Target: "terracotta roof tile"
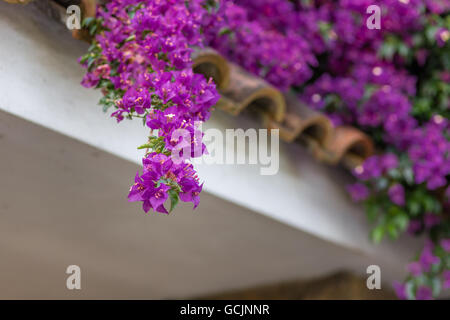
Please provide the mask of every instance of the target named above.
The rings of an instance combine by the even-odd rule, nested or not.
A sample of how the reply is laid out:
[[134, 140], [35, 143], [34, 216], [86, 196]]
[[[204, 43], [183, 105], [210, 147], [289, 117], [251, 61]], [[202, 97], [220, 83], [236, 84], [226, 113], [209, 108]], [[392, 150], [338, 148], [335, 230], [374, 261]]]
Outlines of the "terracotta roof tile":
[[245, 109], [250, 109], [258, 113], [262, 113], [272, 118], [277, 121], [281, 121], [285, 118], [286, 104], [282, 94], [276, 89], [262, 79], [253, 76], [237, 65], [228, 62], [230, 73], [230, 78], [229, 85], [223, 89], [219, 90], [225, 102], [219, 102], [217, 107], [222, 107], [232, 114], [237, 115]]

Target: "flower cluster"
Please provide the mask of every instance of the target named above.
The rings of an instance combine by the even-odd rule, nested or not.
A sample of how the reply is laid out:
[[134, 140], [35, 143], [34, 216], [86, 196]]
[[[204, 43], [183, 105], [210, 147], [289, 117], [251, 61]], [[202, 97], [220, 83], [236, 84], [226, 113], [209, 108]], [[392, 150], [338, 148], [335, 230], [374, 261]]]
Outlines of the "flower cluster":
[[[89, 70], [82, 82], [83, 86], [100, 88], [104, 95], [101, 102], [105, 110], [114, 107], [112, 115], [119, 122], [125, 119], [140, 118], [148, 128], [151, 134], [147, 143], [139, 148], [149, 150], [143, 160], [144, 169], [142, 175], [138, 173], [129, 195], [129, 201], [142, 201], [145, 213], [151, 209], [164, 213], [168, 212], [164, 204], [170, 197], [171, 209], [176, 205], [179, 199], [198, 205], [200, 192], [202, 187], [189, 159], [204, 154], [205, 148], [197, 124], [207, 120], [210, 114], [210, 108], [220, 99], [213, 81], [192, 72], [191, 55], [195, 47], [203, 45], [202, 22], [209, 13], [207, 1], [197, 0], [187, 2], [183, 0], [151, 1], [127, 0], [115, 0], [98, 9], [97, 17], [84, 22], [95, 35], [95, 39], [87, 54], [80, 61]], [[186, 134], [177, 134], [180, 130]]]
[[317, 66], [317, 61], [306, 40], [298, 34], [290, 31], [286, 33], [271, 26], [265, 15], [261, 16], [251, 12], [245, 5], [252, 7], [258, 3], [257, 8], [261, 5], [265, 7], [265, 12], [274, 17], [278, 18], [278, 13], [289, 11], [292, 4], [288, 1], [277, 1], [277, 5], [284, 6], [278, 11], [272, 11], [269, 6], [264, 6], [265, 3], [257, 1], [221, 1], [221, 5], [215, 14], [205, 22], [206, 38], [207, 43], [221, 53], [230, 60], [239, 64], [250, 72], [261, 77], [265, 78], [275, 86], [283, 90], [293, 86], [300, 85], [312, 76], [311, 66]]
[[[408, 269], [411, 275], [408, 282], [404, 283], [394, 282], [394, 288], [399, 298], [404, 299], [411, 299], [415, 298], [421, 300], [429, 300], [438, 295], [441, 289], [450, 289], [450, 266], [448, 258], [448, 254], [450, 253], [450, 238], [442, 239], [438, 244], [434, 244], [431, 240], [426, 241], [425, 247], [419, 255], [417, 260], [408, 265]], [[442, 282], [436, 281], [442, 273]]]
[[198, 206], [200, 200], [199, 195], [203, 187], [199, 183], [198, 178], [192, 164], [184, 162], [175, 163], [169, 156], [162, 153], [151, 152], [143, 160], [143, 175], [137, 174], [135, 178], [135, 184], [130, 188], [129, 201], [142, 201], [144, 211], [147, 212], [151, 209], [163, 213], [169, 213], [163, 204], [170, 198], [172, 208], [176, 203], [179, 196], [182, 201], [194, 203], [194, 208]]

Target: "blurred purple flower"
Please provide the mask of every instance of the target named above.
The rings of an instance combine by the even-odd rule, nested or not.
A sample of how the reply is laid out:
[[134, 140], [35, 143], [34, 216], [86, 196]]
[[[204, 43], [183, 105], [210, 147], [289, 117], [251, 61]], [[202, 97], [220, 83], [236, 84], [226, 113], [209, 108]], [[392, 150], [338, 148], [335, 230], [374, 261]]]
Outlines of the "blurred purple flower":
[[442, 239], [440, 243], [443, 249], [448, 253], [450, 252], [450, 238], [448, 239]]
[[450, 289], [450, 270], [446, 270], [445, 272], [444, 270], [443, 277], [443, 289]]
[[390, 200], [394, 203], [400, 206], [403, 206], [405, 203], [405, 194], [404, 187], [400, 184], [396, 183], [389, 188], [388, 193]]
[[417, 219], [413, 219], [411, 220], [410, 220], [408, 225], [407, 232], [412, 235], [414, 235], [421, 230], [422, 230], [422, 224], [421, 220]]
[[450, 38], [450, 31], [444, 28], [439, 28], [436, 33], [436, 38], [438, 45], [438, 46], [443, 47]]
[[406, 289], [406, 285], [396, 281], [393, 284], [394, 289], [398, 298], [402, 300], [407, 300], [408, 298], [407, 299]]
[[358, 202], [362, 201], [366, 199], [367, 199], [370, 194], [369, 189], [363, 184], [359, 183], [355, 183], [347, 186], [347, 189], [351, 196], [353, 200], [353, 201]]
[[433, 227], [437, 225], [441, 222], [441, 216], [431, 213], [426, 213], [424, 216], [424, 224], [427, 229], [431, 229]]
[[422, 267], [420, 263], [418, 262], [413, 262], [408, 265], [408, 270], [412, 275], [417, 277], [418, 276], [422, 273]]
[[429, 272], [431, 268], [431, 266], [439, 263], [440, 261], [439, 257], [435, 256], [433, 253], [434, 246], [432, 242], [428, 239], [423, 250], [419, 258], [419, 261], [423, 271], [425, 272]]
[[416, 299], [419, 300], [433, 300], [432, 291], [429, 287], [424, 286], [420, 286], [417, 290], [416, 295]]

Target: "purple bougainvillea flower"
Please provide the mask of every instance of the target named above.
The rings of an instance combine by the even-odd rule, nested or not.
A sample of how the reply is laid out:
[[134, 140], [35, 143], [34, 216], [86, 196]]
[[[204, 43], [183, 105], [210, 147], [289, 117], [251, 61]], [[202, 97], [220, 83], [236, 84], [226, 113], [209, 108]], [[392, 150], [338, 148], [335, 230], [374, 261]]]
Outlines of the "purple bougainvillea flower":
[[151, 104], [151, 99], [150, 95], [148, 91], [141, 88], [136, 89], [132, 87], [125, 94], [122, 100], [123, 105], [124, 109], [128, 112], [136, 111], [137, 114], [143, 114], [146, 109], [150, 108]]
[[185, 181], [180, 181], [180, 185], [181, 185], [183, 191], [180, 195], [180, 199], [184, 202], [192, 202], [194, 205], [194, 209], [198, 206], [200, 199], [199, 195], [202, 190], [203, 184], [201, 185], [196, 185], [191, 182], [188, 180], [183, 180]]
[[417, 290], [416, 295], [416, 299], [419, 300], [431, 300], [433, 299], [432, 292], [431, 288], [430, 288], [426, 286], [420, 286]]
[[422, 267], [420, 263], [418, 262], [413, 262], [408, 265], [408, 270], [412, 275], [417, 277], [418, 276], [422, 273]]
[[143, 174], [136, 173], [135, 184], [130, 188], [130, 192], [128, 198], [130, 202], [143, 201], [143, 209], [146, 213], [151, 209], [161, 213], [168, 213], [165, 203], [169, 197], [169, 191], [176, 187], [177, 193], [182, 201], [187, 202], [192, 202], [196, 208], [199, 203], [200, 199], [199, 195], [202, 190], [202, 186], [199, 182], [198, 178], [192, 164], [185, 162], [175, 163], [170, 156], [161, 153], [151, 152], [143, 160]]
[[406, 289], [406, 285], [395, 281], [393, 284], [394, 289], [398, 298], [402, 300], [407, 300], [408, 298], [407, 299]]
[[408, 226], [407, 231], [409, 234], [414, 235], [420, 231], [422, 230], [422, 224], [421, 220], [417, 219], [412, 219], [411, 221], [410, 219]]
[[144, 200], [142, 196], [143, 191], [145, 190], [145, 186], [143, 185], [143, 181], [140, 176], [138, 171], [136, 174], [135, 179], [135, 183], [130, 187], [130, 191], [128, 197], [129, 202], [142, 201]]
[[398, 167], [398, 158], [395, 154], [391, 153], [387, 153], [381, 157], [381, 165], [384, 172], [385, 170], [385, 172]]
[[440, 258], [433, 254], [434, 245], [433, 244], [430, 240], [427, 240], [426, 244], [419, 258], [419, 260], [421, 267], [423, 271], [428, 272], [430, 271], [432, 265], [437, 264], [440, 262]]
[[450, 289], [450, 270], [446, 270], [445, 272], [444, 270], [443, 277], [444, 281], [443, 282], [443, 289]]
[[440, 165], [439, 165], [435, 163], [433, 167], [430, 170], [430, 174], [427, 180], [427, 188], [430, 190], [434, 190], [438, 188], [446, 185], [447, 181], [445, 177], [448, 174], [447, 169], [444, 164]]
[[431, 170], [429, 165], [428, 164], [420, 163], [416, 163], [418, 164], [414, 164], [413, 168], [415, 180], [416, 184], [420, 184], [426, 181], [431, 174]]
[[441, 222], [441, 216], [431, 213], [426, 213], [424, 216], [424, 224], [427, 229], [429, 229], [437, 225]]
[[415, 56], [417, 60], [419, 65], [422, 67], [425, 65], [427, 58], [429, 54], [428, 50], [424, 49], [420, 49], [416, 52]]
[[159, 188], [155, 188], [152, 193], [150, 197], [150, 201], [152, 208], [158, 212], [167, 214], [168, 212], [164, 206], [165, 201], [168, 199], [168, 190], [171, 189], [168, 185], [162, 184], [161, 184]]
[[388, 193], [389, 197], [392, 202], [400, 206], [404, 206], [405, 204], [405, 193], [404, 188], [400, 183], [399, 185], [398, 183], [393, 185], [389, 188]]
[[364, 184], [360, 183], [354, 183], [356, 184], [349, 185], [348, 184], [347, 189], [351, 196], [353, 200], [354, 201], [358, 202], [367, 199], [370, 194], [369, 190]]
[[436, 40], [438, 44], [438, 46], [442, 47], [449, 41], [450, 37], [450, 31], [444, 28], [439, 28], [436, 33]]
[[450, 1], [448, 0], [425, 0], [425, 3], [427, 7], [432, 13], [437, 14], [441, 14], [449, 10], [450, 10]]
[[442, 239], [440, 243], [443, 249], [448, 253], [450, 252], [450, 239]]
[[107, 64], [103, 64], [98, 66], [93, 70], [92, 74], [95, 76], [99, 78], [103, 78], [108, 79], [110, 74], [111, 69], [109, 65]]
[[354, 170], [354, 173], [356, 177], [362, 180], [366, 180], [380, 177], [382, 175], [383, 169], [381, 165], [380, 164], [380, 160], [381, 160], [379, 156], [372, 156], [368, 158], [367, 158], [365, 162], [363, 163], [362, 167], [359, 167]]
[[87, 88], [95, 87], [98, 84], [100, 80], [100, 78], [96, 75], [92, 73], [87, 73], [83, 78], [81, 85]]

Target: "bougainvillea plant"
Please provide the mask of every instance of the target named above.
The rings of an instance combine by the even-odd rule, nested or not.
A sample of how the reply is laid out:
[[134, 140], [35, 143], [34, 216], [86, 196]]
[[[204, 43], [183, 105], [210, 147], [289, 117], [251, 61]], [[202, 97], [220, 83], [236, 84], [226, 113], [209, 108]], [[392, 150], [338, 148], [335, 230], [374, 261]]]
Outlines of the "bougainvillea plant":
[[[130, 201], [142, 201], [145, 211], [167, 212], [164, 204], [169, 197], [173, 207], [179, 200], [192, 201], [196, 207], [202, 187], [188, 159], [206, 151], [194, 122], [208, 120], [210, 108], [218, 101], [218, 94], [212, 81], [192, 72], [191, 54], [194, 47], [206, 45], [214, 48], [231, 60], [283, 90], [292, 90], [307, 104], [326, 113], [335, 125], [347, 124], [360, 128], [373, 138], [379, 152], [353, 171], [358, 182], [347, 187], [353, 199], [364, 203], [369, 220], [376, 224], [370, 236], [377, 243], [386, 235], [395, 240], [403, 233], [426, 236], [425, 248], [408, 267], [410, 274], [404, 283], [396, 283], [395, 288], [400, 298], [425, 299], [436, 297], [442, 290], [450, 288], [450, 227], [449, 223], [450, 197], [449, 178], [450, 172], [449, 113], [450, 103], [450, 0], [384, 0], [375, 2], [381, 9], [381, 29], [369, 29], [366, 24], [368, 7], [373, 4], [371, 0], [257, 0], [195, 0], [191, 1], [171, 0], [163, 1], [114, 0], [98, 10], [97, 18], [84, 21], [96, 39], [81, 62], [88, 70], [83, 82], [84, 86], [100, 88], [104, 95], [101, 102], [105, 109], [114, 108], [113, 116], [118, 120], [138, 118], [151, 129], [151, 135], [143, 148], [149, 150], [143, 160], [143, 174], [137, 174], [129, 195]], [[198, 152], [183, 155], [182, 161], [173, 162], [173, 154], [180, 143], [189, 144]], [[186, 130], [189, 134], [173, 141], [173, 132], [180, 129]]]
[[[210, 108], [218, 102], [219, 96], [212, 80], [193, 73], [191, 56], [194, 47], [203, 45], [201, 22], [208, 13], [211, 4], [206, 1], [189, 1], [179, 0], [157, 1], [118, 0], [113, 1], [98, 9], [97, 17], [85, 20], [84, 23], [95, 37], [89, 51], [80, 61], [88, 70], [82, 84], [87, 87], [94, 87], [102, 90], [103, 96], [100, 102], [106, 112], [110, 108], [114, 108], [112, 115], [119, 122], [125, 119], [139, 118], [150, 130], [148, 142], [138, 148], [148, 150], [143, 160], [143, 173], [136, 176], [128, 197], [130, 201], [141, 201], [145, 212], [152, 210], [163, 213], [169, 213], [164, 203], [170, 198], [171, 211], [179, 201], [192, 202], [197, 207], [202, 186], [189, 159], [195, 156], [201, 156], [205, 150], [197, 124], [207, 120], [210, 115]], [[185, 143], [191, 146], [192, 154], [184, 154], [177, 148]], [[186, 134], [176, 134], [176, 130], [183, 130]], [[173, 155], [176, 151], [178, 162]]]

